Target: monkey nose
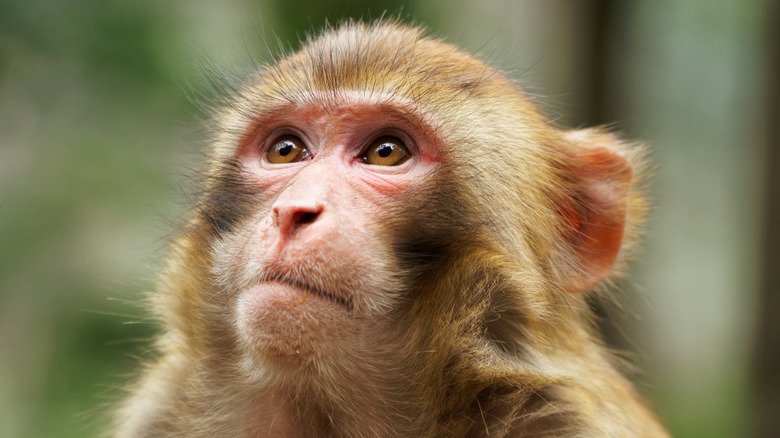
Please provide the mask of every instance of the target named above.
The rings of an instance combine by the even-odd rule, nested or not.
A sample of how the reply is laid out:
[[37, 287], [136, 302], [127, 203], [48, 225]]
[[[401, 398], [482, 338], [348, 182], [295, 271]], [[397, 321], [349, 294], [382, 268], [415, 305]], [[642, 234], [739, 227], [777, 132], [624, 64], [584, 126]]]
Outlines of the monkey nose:
[[306, 225], [314, 223], [320, 216], [324, 207], [320, 205], [276, 205], [272, 208], [274, 223], [284, 237], [290, 237], [300, 228]]

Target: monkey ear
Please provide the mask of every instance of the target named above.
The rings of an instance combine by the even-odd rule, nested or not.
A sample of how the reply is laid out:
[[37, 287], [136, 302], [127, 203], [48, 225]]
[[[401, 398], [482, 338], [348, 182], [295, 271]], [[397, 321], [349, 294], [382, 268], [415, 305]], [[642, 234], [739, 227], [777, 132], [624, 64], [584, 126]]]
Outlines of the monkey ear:
[[595, 129], [569, 131], [564, 136], [568, 144], [564, 152], [569, 160], [569, 168], [572, 187], [572, 196], [560, 206], [564, 227], [564, 235], [572, 251], [564, 273], [563, 286], [569, 292], [580, 292], [590, 289], [607, 277], [612, 270], [621, 249], [626, 219], [628, 194], [632, 183], [632, 168], [628, 160], [614, 150], [621, 143], [614, 135]]

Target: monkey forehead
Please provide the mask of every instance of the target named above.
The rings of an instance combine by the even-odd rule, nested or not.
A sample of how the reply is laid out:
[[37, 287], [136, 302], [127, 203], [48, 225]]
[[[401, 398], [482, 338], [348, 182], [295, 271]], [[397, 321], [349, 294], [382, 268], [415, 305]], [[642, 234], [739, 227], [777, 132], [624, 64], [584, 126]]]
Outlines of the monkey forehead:
[[378, 92], [360, 89], [338, 89], [330, 90], [305, 91], [288, 96], [284, 99], [275, 99], [271, 101], [259, 101], [255, 107], [255, 113], [259, 116], [273, 117], [273, 115], [296, 110], [303, 117], [318, 117], [323, 115], [334, 116], [345, 116], [351, 113], [383, 113], [389, 116], [402, 119], [406, 122], [420, 127], [433, 128], [439, 127], [429, 112], [417, 102], [402, 95], [386, 92]]
[[[386, 125], [399, 125], [409, 128], [422, 135], [441, 137], [447, 135], [446, 126], [430, 112], [413, 100], [396, 94], [371, 92], [364, 90], [348, 90], [303, 92], [289, 99], [289, 101], [268, 109], [265, 113], [267, 120], [279, 115], [293, 114], [305, 122], [335, 123], [351, 123], [373, 121], [374, 123]], [[392, 126], [376, 126], [379, 128]]]
[[361, 89], [340, 89], [336, 90], [323, 90], [302, 92], [288, 99], [289, 104], [314, 112], [322, 112], [333, 113], [372, 108], [392, 110], [403, 115], [411, 122], [418, 123], [425, 123], [423, 119], [426, 114], [425, 109], [415, 101], [405, 96], [387, 92], [379, 92]]

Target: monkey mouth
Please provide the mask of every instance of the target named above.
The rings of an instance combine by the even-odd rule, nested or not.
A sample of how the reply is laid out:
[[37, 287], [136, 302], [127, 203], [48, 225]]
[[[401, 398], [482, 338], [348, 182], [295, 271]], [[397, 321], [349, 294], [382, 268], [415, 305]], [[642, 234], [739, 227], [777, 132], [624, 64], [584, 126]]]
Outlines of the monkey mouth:
[[305, 292], [312, 295], [326, 299], [342, 306], [351, 312], [353, 309], [353, 304], [351, 300], [347, 298], [333, 294], [310, 284], [284, 275], [276, 275], [264, 280], [263, 282], [274, 283], [280, 283], [292, 286]]

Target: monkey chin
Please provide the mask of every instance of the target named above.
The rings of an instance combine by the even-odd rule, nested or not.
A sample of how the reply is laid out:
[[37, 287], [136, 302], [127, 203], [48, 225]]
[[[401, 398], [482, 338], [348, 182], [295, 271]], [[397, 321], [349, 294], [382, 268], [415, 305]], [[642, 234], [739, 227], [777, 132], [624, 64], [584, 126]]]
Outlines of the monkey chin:
[[352, 314], [351, 301], [304, 285], [278, 281], [266, 281], [245, 290], [240, 295], [236, 305], [238, 333], [249, 353], [269, 366], [287, 372], [316, 365], [323, 360], [327, 360], [328, 352], [338, 354], [338, 344], [354, 335], [355, 319]]

